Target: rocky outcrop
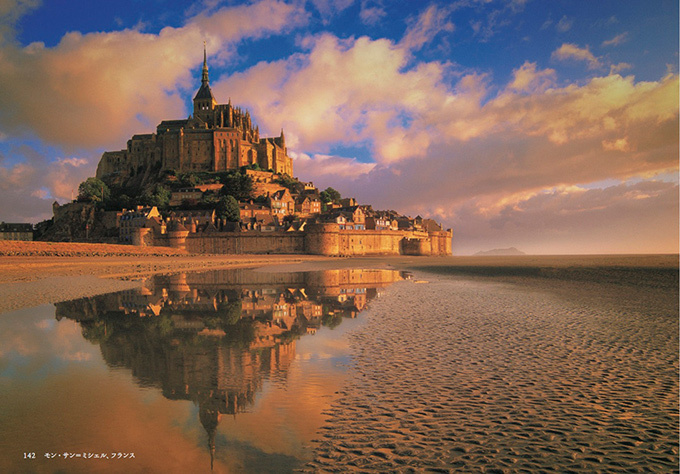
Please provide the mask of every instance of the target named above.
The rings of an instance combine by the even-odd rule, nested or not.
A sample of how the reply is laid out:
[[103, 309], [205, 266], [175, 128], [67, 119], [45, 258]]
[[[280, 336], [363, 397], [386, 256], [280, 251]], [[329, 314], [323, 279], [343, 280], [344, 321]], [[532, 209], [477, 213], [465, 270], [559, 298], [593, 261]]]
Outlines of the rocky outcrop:
[[55, 202], [53, 206], [53, 224], [46, 229], [39, 239], [44, 241], [65, 242], [84, 242], [88, 241], [105, 242], [117, 242], [118, 230], [109, 228], [104, 223], [105, 214], [103, 210], [98, 210], [95, 203], [85, 202], [77, 202], [61, 205]]

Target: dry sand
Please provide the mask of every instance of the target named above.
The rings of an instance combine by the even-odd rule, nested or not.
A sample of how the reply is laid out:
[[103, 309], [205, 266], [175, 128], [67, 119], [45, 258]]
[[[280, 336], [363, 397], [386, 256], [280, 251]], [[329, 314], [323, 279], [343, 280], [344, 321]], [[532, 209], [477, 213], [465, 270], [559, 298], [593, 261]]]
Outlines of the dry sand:
[[453, 258], [413, 265], [429, 267], [429, 273], [416, 271], [412, 280], [394, 284], [362, 314], [367, 323], [350, 337], [354, 356], [347, 383], [330, 409], [308, 471], [319, 472], [672, 472], [678, 468], [678, 297], [676, 256], [669, 257], [600, 259], [596, 266], [576, 265], [578, 258], [539, 259], [531, 265], [501, 265], [470, 260], [458, 266]]

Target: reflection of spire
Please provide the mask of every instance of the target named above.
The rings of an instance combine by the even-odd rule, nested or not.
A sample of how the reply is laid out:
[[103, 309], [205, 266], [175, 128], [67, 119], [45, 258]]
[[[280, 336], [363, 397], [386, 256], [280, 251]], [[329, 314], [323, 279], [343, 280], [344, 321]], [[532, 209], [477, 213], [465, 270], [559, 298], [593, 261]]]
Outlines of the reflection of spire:
[[208, 408], [202, 403], [199, 410], [199, 417], [202, 424], [208, 435], [208, 446], [210, 451], [211, 461], [211, 471], [213, 470], [215, 453], [215, 437], [220, 415], [218, 411], [213, 409]]
[[[243, 270], [224, 270], [204, 274], [188, 273], [157, 277], [145, 287], [156, 296], [145, 296], [144, 302], [157, 301], [159, 317], [147, 318], [121, 317], [121, 311], [129, 302], [128, 294], [105, 295], [74, 302], [56, 303], [55, 318], [65, 317], [81, 322], [85, 339], [100, 344], [103, 357], [109, 365], [130, 367], [135, 378], [162, 388], [164, 397], [173, 400], [191, 400], [199, 406], [199, 419], [206, 432], [213, 469], [216, 453], [216, 434], [221, 415], [242, 413], [255, 404], [255, 397], [268, 379], [286, 374], [290, 365], [295, 359], [295, 340], [303, 334], [312, 334], [322, 325], [334, 327], [348, 314], [354, 315], [387, 284], [403, 279], [398, 272], [387, 270], [358, 271], [337, 270], [311, 274], [268, 274]], [[221, 338], [199, 336], [205, 328], [225, 328]], [[337, 298], [344, 295], [344, 305]], [[188, 298], [189, 291], [197, 296]]]

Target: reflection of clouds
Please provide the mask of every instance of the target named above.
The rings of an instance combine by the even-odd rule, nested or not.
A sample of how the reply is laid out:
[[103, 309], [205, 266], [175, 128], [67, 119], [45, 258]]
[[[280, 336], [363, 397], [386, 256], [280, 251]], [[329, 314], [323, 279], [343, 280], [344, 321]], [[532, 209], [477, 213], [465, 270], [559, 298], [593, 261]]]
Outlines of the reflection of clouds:
[[[236, 440], [244, 442], [267, 453], [280, 453], [292, 456], [304, 456], [307, 447], [316, 436], [326, 417], [325, 413], [345, 379], [345, 368], [339, 366], [332, 360], [347, 356], [349, 349], [346, 339], [346, 333], [353, 327], [350, 320], [344, 320], [343, 324], [331, 331], [319, 331], [316, 335], [303, 337], [297, 341], [296, 359], [287, 369], [285, 384], [265, 383], [257, 398], [255, 407], [247, 413], [239, 414], [235, 417], [222, 417], [217, 430], [229, 440]], [[218, 455], [229, 457], [233, 454], [227, 447], [218, 447]], [[338, 349], [330, 352], [318, 351], [317, 347], [322, 349], [327, 344]]]
[[12, 373], [12, 377], [34, 376], [47, 377], [50, 372], [71, 363], [87, 362], [100, 359], [98, 349], [83, 339], [79, 323], [68, 320], [57, 322], [54, 318], [54, 306], [50, 305], [7, 313], [0, 317], [0, 356], [2, 360], [3, 372]]
[[[193, 472], [210, 469], [209, 455], [203, 444], [200, 424], [195, 433], [182, 422], [187, 419], [195, 420], [194, 405], [190, 402], [168, 400], [155, 390], [140, 390], [127, 372], [91, 371], [88, 366], [79, 365], [73, 370], [50, 374], [37, 391], [27, 379], [16, 380], [12, 391], [3, 400], [3, 433], [16, 433], [16, 446], [4, 443], [0, 448], [0, 459], [15, 456], [26, 444], [37, 452], [54, 452], [55, 448], [72, 452], [135, 452], [135, 460], [128, 460], [125, 466], [97, 464], [74, 464], [74, 460], [61, 461], [54, 459], [47, 465], [50, 472], [73, 472], [75, 468], [87, 472], [122, 469], [129, 472]], [[27, 420], [36, 420], [37, 415], [40, 421], [27, 423]], [[224, 472], [219, 465], [215, 472]]]
[[54, 324], [55, 321], [50, 319], [45, 319], [35, 323], [35, 327], [42, 330], [50, 330], [53, 328]]
[[73, 353], [69, 353], [62, 355], [63, 360], [74, 361], [88, 361], [92, 359], [92, 355], [91, 353], [87, 353], [80, 351]]

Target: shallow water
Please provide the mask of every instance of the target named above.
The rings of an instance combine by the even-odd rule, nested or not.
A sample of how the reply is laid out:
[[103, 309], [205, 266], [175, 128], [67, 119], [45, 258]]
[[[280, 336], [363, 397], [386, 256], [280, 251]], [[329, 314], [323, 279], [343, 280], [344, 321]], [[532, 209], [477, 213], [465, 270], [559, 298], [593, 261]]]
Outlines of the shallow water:
[[678, 467], [678, 272], [628, 268], [624, 271], [601, 268], [561, 272], [527, 271], [465, 275], [439, 268], [403, 281], [400, 272], [347, 269], [316, 273], [264, 273], [241, 270], [167, 276], [148, 280], [142, 289], [0, 314], [0, 472], [211, 472], [391, 472], [675, 472]]
[[502, 279], [416, 273], [414, 280], [397, 284], [364, 315], [369, 322], [349, 337], [356, 357], [349, 380], [328, 412], [329, 420], [321, 430], [314, 461], [306, 465], [309, 471], [426, 472], [672, 472], [678, 469], [678, 303], [677, 276], [647, 285], [628, 275], [623, 279], [611, 272], [602, 284], [592, 280], [590, 269], [577, 278], [553, 280], [503, 272]]
[[273, 274], [239, 270], [159, 277], [145, 282], [144, 288], [19, 311], [0, 315], [0, 440], [0, 472], [211, 472], [291, 472], [313, 458], [312, 441], [324, 421], [324, 412], [344, 382], [350, 355], [346, 334], [361, 323], [358, 313], [390, 283], [403, 279], [399, 272], [380, 270], [342, 270], [309, 273]]

